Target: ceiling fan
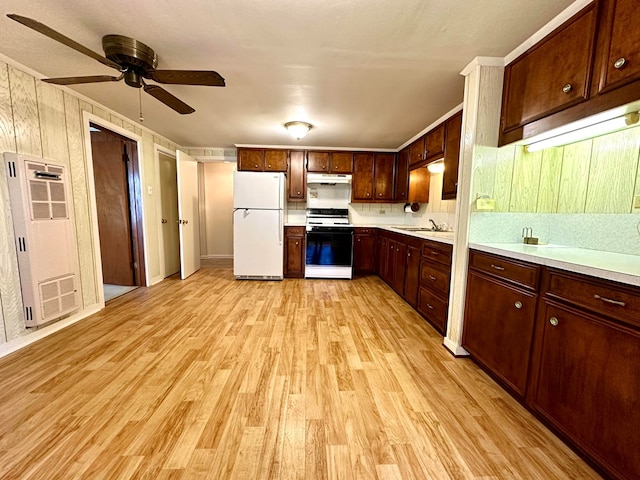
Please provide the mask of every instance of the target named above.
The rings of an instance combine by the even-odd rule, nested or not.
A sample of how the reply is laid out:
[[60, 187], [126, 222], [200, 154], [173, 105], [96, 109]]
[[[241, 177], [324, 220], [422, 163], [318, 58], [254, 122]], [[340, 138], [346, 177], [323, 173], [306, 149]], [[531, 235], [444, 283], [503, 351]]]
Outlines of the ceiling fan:
[[123, 79], [127, 85], [141, 89], [180, 114], [187, 114], [194, 113], [194, 109], [158, 85], [148, 84], [143, 79], [149, 79], [158, 83], [225, 87], [225, 79], [214, 71], [176, 70], [156, 70], [158, 59], [153, 49], [135, 39], [120, 35], [106, 35], [101, 39], [105, 57], [95, 52], [39, 22], [30, 18], [14, 14], [7, 14], [9, 18], [22, 24], [69, 47], [121, 72], [118, 77], [105, 75], [55, 78], [44, 79], [41, 81], [61, 85], [65, 85], [119, 81]]

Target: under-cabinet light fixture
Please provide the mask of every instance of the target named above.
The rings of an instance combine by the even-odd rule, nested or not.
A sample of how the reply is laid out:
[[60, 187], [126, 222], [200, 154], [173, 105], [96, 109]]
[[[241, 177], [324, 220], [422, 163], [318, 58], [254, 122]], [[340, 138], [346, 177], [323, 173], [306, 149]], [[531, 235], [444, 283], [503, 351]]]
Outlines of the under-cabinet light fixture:
[[301, 121], [292, 121], [284, 124], [284, 126], [290, 134], [294, 139], [299, 140], [303, 138], [309, 131], [313, 126], [309, 123]]
[[443, 160], [438, 160], [427, 165], [427, 168], [430, 173], [436, 174], [443, 173], [445, 168]]
[[591, 138], [619, 131], [638, 124], [640, 119], [640, 112], [632, 112], [624, 115], [591, 125], [540, 141], [532, 143], [526, 146], [527, 152], [535, 152], [546, 148], [562, 146], [574, 143]]

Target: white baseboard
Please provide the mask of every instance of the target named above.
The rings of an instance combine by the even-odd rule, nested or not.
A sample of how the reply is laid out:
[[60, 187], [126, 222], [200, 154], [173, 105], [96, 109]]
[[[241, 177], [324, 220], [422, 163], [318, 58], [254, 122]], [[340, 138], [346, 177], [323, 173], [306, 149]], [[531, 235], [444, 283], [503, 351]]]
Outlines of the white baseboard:
[[457, 357], [462, 356], [468, 356], [470, 355], [465, 349], [455, 342], [445, 337], [443, 343], [444, 346], [453, 353], [453, 355]]
[[149, 284], [149, 286], [155, 285], [159, 283], [165, 279], [160, 275], [150, 279]]
[[201, 255], [200, 258], [203, 259], [233, 259], [233, 255], [225, 254], [213, 254], [211, 255]]
[[50, 325], [45, 326], [39, 329], [20, 337], [11, 340], [1, 345], [0, 346], [0, 358], [4, 357], [52, 334], [57, 332], [94, 314], [104, 308], [104, 304], [95, 304], [71, 316]]

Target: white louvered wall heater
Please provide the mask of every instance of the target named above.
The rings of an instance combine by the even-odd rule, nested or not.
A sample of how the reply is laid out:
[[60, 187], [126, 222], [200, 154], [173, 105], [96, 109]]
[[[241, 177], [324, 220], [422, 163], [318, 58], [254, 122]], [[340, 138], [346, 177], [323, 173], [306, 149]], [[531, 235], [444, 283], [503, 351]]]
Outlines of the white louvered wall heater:
[[74, 229], [67, 167], [56, 162], [35, 157], [4, 152], [9, 190], [26, 326], [31, 327], [42, 325], [79, 309], [79, 273], [76, 238]]

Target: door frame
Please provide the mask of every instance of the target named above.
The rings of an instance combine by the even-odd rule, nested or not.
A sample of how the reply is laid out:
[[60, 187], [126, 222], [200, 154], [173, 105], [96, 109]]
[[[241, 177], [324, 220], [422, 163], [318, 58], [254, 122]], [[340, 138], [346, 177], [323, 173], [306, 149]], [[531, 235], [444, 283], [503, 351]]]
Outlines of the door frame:
[[[162, 218], [162, 186], [160, 180], [160, 154], [170, 157], [176, 162], [176, 169], [177, 167], [177, 152], [156, 143], [154, 143], [154, 166], [156, 179], [158, 179], [157, 184], [158, 194], [156, 204], [156, 220], [157, 224], [161, 224]], [[158, 228], [158, 234], [160, 265], [160, 280], [166, 278], [166, 274], [164, 254], [164, 243], [163, 228]]]
[[[86, 111], [83, 111], [83, 128], [86, 164], [86, 173], [89, 190], [89, 205], [92, 227], [91, 231], [92, 235], [94, 256], [94, 267], [96, 274], [96, 285], [98, 302], [103, 308], [105, 304], [104, 295], [104, 285], [98, 223], [97, 206], [90, 129], [90, 123], [95, 124], [112, 131], [135, 142], [138, 158], [138, 173], [141, 186], [144, 187], [145, 181], [144, 163], [142, 159], [143, 146], [142, 137], [111, 122]], [[144, 267], [145, 275], [145, 285], [149, 286], [148, 243], [145, 213], [146, 208], [144, 190], [140, 200], [140, 207], [141, 225], [139, 225], [143, 238]]]

